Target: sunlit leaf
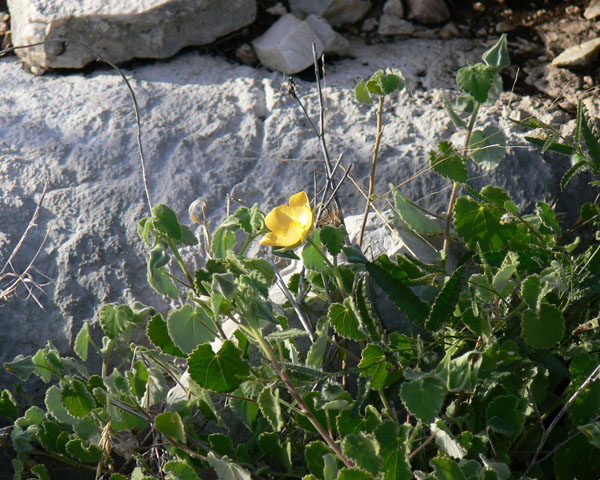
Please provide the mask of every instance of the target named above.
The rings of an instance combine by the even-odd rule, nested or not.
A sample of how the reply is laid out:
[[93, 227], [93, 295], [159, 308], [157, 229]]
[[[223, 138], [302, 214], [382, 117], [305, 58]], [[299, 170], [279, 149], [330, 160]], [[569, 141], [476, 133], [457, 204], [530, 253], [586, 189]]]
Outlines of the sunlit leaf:
[[186, 443], [185, 429], [181, 418], [177, 412], [164, 412], [156, 415], [154, 426], [158, 431], [182, 444]]
[[191, 378], [202, 387], [211, 390], [222, 393], [230, 392], [236, 389], [242, 382], [249, 371], [249, 366], [247, 362], [241, 359], [241, 353], [230, 340], [226, 340], [223, 344], [220, 350], [215, 354], [210, 345], [206, 344], [198, 346], [189, 356], [187, 361]]
[[428, 424], [433, 422], [440, 412], [445, 396], [445, 389], [438, 379], [430, 377], [411, 381], [403, 383], [400, 392], [401, 399], [409, 412], [423, 422]]

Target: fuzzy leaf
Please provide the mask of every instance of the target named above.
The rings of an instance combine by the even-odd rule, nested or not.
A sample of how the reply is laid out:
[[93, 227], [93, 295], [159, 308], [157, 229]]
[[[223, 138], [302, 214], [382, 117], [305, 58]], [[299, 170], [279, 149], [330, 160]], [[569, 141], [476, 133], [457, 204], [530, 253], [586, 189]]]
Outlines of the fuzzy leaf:
[[183, 352], [187, 354], [191, 353], [198, 345], [208, 343], [213, 341], [215, 337], [216, 328], [211, 318], [200, 308], [194, 308], [189, 305], [185, 305], [179, 310], [171, 310], [168, 315], [167, 322], [168, 333], [173, 342], [173, 344]]
[[258, 444], [260, 448], [266, 455], [274, 460], [282, 466], [288, 471], [291, 471], [292, 467], [291, 458], [291, 446], [289, 439], [284, 442], [280, 441], [279, 436], [273, 432], [266, 432], [259, 435], [258, 440]]
[[372, 475], [365, 471], [355, 467], [356, 468], [345, 468], [341, 470], [336, 480], [373, 480], [374, 477]]
[[401, 389], [400, 394], [402, 401], [410, 413], [418, 418], [423, 422], [427, 424], [432, 423], [439, 414], [445, 397], [445, 391], [443, 386], [438, 379], [430, 377], [403, 383]]
[[307, 243], [302, 250], [302, 256], [303, 262], [306, 268], [313, 270], [319, 273], [324, 273], [327, 269], [327, 265], [323, 257], [324, 253], [320, 250], [321, 246], [320, 235], [317, 229], [313, 234], [313, 243]]
[[177, 412], [163, 412], [165, 413], [158, 414], [155, 419], [155, 427], [158, 431], [182, 444], [186, 444], [186, 438], [184, 426], [181, 418]]
[[165, 267], [169, 260], [169, 256], [166, 251], [166, 250], [159, 246], [156, 246], [149, 251], [147, 258], [147, 279], [152, 288], [158, 293], [169, 297], [175, 299], [179, 297], [179, 291], [168, 274]]
[[10, 419], [16, 415], [18, 411], [17, 404], [9, 390], [3, 389], [0, 395], [0, 417], [6, 417]]
[[279, 398], [279, 390], [269, 386], [262, 391], [258, 398], [258, 404], [261, 411], [267, 420], [268, 420], [275, 432], [279, 432], [284, 426]]
[[306, 445], [304, 453], [308, 469], [316, 478], [323, 478], [323, 471], [325, 463], [323, 457], [327, 454], [331, 454], [332, 452], [330, 448], [322, 441], [314, 441]]
[[429, 217], [406, 197], [402, 195], [395, 189], [393, 193], [395, 211], [397, 212], [403, 222], [419, 234], [438, 234], [442, 232], [442, 228], [440, 223]]
[[519, 255], [514, 252], [508, 252], [502, 263], [500, 268], [493, 277], [492, 284], [493, 289], [503, 297], [507, 297], [512, 291], [511, 284], [508, 282], [519, 266]]
[[387, 362], [385, 354], [381, 347], [373, 344], [369, 344], [363, 349], [361, 362], [359, 363], [358, 367], [365, 370], [360, 374], [371, 379], [370, 387], [371, 389], [376, 390], [383, 388], [386, 379], [388, 375], [387, 366]]
[[360, 80], [360, 81], [355, 87], [355, 96], [357, 101], [361, 103], [370, 104], [372, 103], [372, 99], [366, 86], [364, 80]]
[[584, 141], [593, 164], [596, 169], [600, 169], [600, 137], [597, 132], [593, 122], [590, 117], [589, 113], [582, 100], [583, 99], [579, 99], [578, 110], [580, 110], [582, 118], [581, 125], [581, 131]]
[[157, 230], [174, 240], [181, 240], [181, 229], [175, 213], [170, 208], [163, 204], [159, 204], [152, 209], [153, 219], [153, 224]]
[[219, 480], [251, 480], [252, 478], [251, 473], [239, 465], [229, 460], [229, 458], [225, 456], [220, 459], [215, 456], [213, 452], [209, 452], [207, 456], [207, 461], [216, 472]]
[[168, 332], [167, 324], [163, 319], [161, 314], [155, 314], [148, 324], [146, 330], [146, 334], [151, 343], [158, 348], [164, 353], [168, 355], [176, 356], [181, 358], [185, 358], [186, 354], [176, 347]]
[[63, 405], [69, 413], [71, 415], [78, 418], [83, 418], [91, 411], [94, 405], [94, 401], [92, 396], [87, 389], [86, 385], [78, 379], [74, 379], [69, 383], [65, 384], [62, 390], [61, 399]]
[[379, 319], [372, 306], [368, 296], [366, 278], [362, 277], [359, 281], [358, 287], [356, 290], [356, 305], [360, 314], [361, 320], [365, 327], [370, 337], [373, 341], [378, 342], [381, 340], [381, 328]]
[[409, 317], [416, 321], [419, 324], [423, 324], [429, 313], [429, 306], [414, 294], [412, 290], [390, 274], [376, 263], [370, 262], [366, 264], [367, 270], [375, 281], [395, 304]]
[[469, 147], [473, 160], [479, 164], [485, 170], [493, 170], [499, 165], [505, 156], [506, 150], [506, 139], [503, 132], [499, 128], [489, 124], [483, 131], [479, 130], [472, 131]]
[[379, 444], [373, 436], [361, 433], [347, 435], [344, 439], [342, 446], [344, 454], [355, 461], [359, 467], [375, 475], [379, 470], [379, 466], [381, 463], [381, 459], [379, 455]]
[[449, 458], [445, 457], [436, 457], [430, 460], [430, 464], [434, 470], [436, 480], [466, 480], [465, 476], [459, 466], [453, 461]]
[[520, 399], [512, 395], [502, 395], [492, 399], [486, 410], [486, 419], [487, 425], [497, 432], [509, 436], [513, 436], [518, 435], [522, 431], [525, 419], [524, 413], [527, 403], [525, 398]]
[[541, 303], [539, 314], [532, 310], [527, 310], [523, 313], [521, 325], [522, 329], [522, 336], [526, 342], [534, 348], [543, 349], [549, 349], [558, 343], [562, 338], [565, 331], [565, 324], [564, 319], [560, 310], [554, 306], [546, 303]]
[[81, 360], [86, 361], [87, 359], [89, 343], [91, 339], [89, 333], [89, 327], [88, 323], [84, 321], [83, 325], [76, 337], [73, 348], [75, 352]]
[[187, 361], [191, 378], [202, 387], [221, 393], [227, 393], [236, 389], [242, 382], [249, 371], [249, 364], [241, 358], [241, 353], [230, 340], [226, 340], [223, 344], [220, 350], [215, 355], [210, 345], [199, 345], [189, 356]]
[[461, 266], [450, 276], [437, 296], [432, 307], [428, 318], [425, 323], [425, 328], [433, 332], [438, 331], [451, 317], [458, 301], [459, 295], [466, 283], [464, 273], [465, 267]]
[[464, 183], [468, 180], [468, 171], [465, 159], [457, 152], [455, 147], [449, 141], [443, 141], [438, 144], [438, 151], [431, 151], [429, 155], [429, 159], [432, 169], [439, 174], [455, 182]]
[[354, 311], [354, 307], [352, 299], [349, 297], [344, 300], [344, 304], [334, 303], [330, 305], [328, 312], [328, 318], [335, 331], [344, 338], [355, 340], [362, 340], [366, 339], [366, 335], [361, 331], [359, 321]]
[[496, 69], [485, 65], [481, 63], [479, 63], [472, 66], [464, 67], [459, 70], [456, 77], [457, 84], [463, 91], [471, 95], [477, 102], [482, 103], [486, 101], [496, 73]]
[[342, 225], [338, 228], [328, 225], [326, 225], [320, 229], [320, 238], [322, 243], [327, 249], [329, 253], [333, 256], [337, 256], [341, 251], [344, 245], [347, 234], [345, 227]]
[[86, 463], [97, 463], [102, 456], [102, 451], [99, 447], [94, 444], [89, 444], [87, 447], [83, 445], [82, 441], [78, 439], [71, 439], [66, 445], [66, 452], [70, 455]]
[[118, 337], [118, 336], [132, 325], [133, 313], [129, 307], [125, 305], [114, 305], [108, 304], [102, 306], [99, 312], [99, 320], [104, 332], [109, 338], [114, 339]]
[[408, 429], [406, 425], [400, 427], [394, 422], [389, 420], [376, 427], [375, 436], [380, 446], [380, 455], [382, 459], [381, 469], [385, 471], [383, 480], [409, 480], [413, 478], [407, 456], [406, 447]]
[[502, 34], [500, 38], [496, 44], [489, 49], [482, 55], [482, 59], [485, 63], [487, 65], [498, 70], [510, 66], [510, 59], [507, 46], [507, 38], [506, 34]]
[[184, 461], [169, 461], [164, 465], [163, 470], [167, 473], [166, 480], [199, 480], [193, 468]]

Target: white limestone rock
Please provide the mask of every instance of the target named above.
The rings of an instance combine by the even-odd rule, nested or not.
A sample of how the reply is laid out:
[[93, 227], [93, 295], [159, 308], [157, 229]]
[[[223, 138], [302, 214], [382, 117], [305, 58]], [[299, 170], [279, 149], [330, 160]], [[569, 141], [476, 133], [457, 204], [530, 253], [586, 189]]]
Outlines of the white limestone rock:
[[347, 23], [354, 23], [359, 21], [371, 7], [371, 2], [368, 0], [290, 0], [290, 7], [293, 13], [301, 17], [312, 14], [319, 15], [326, 19], [331, 25], [336, 26]]
[[587, 66], [594, 61], [600, 51], [600, 38], [596, 38], [574, 46], [565, 50], [552, 61], [552, 65], [560, 67], [564, 67], [579, 68]]
[[584, 12], [584, 17], [588, 20], [593, 20], [600, 16], [600, 0], [591, 0], [590, 3]]
[[285, 14], [276, 22], [261, 36], [252, 42], [255, 51], [260, 61], [265, 67], [288, 74], [298, 73], [313, 64], [312, 46], [314, 42], [318, 56], [322, 53], [324, 48], [323, 44], [318, 36], [307, 22], [301, 20], [290, 14]]
[[381, 35], [401, 35], [410, 36], [415, 32], [416, 28], [411, 22], [390, 14], [383, 14], [380, 18], [380, 22], [378, 32]]
[[263, 35], [252, 42], [255, 51], [262, 64], [268, 68], [290, 74], [298, 73], [313, 64], [312, 45], [314, 43], [318, 55], [325, 53], [344, 55], [349, 52], [349, 42], [338, 33], [334, 31], [331, 27], [323, 18], [316, 15], [309, 15], [304, 21], [290, 14], [286, 14], [271, 26]]
[[408, 12], [409, 10], [408, 19], [411, 20], [415, 20], [423, 24], [438, 24], [446, 22], [450, 19], [450, 13], [445, 0], [407, 0]]
[[[186, 46], [209, 44], [217, 38], [237, 30], [253, 22], [257, 11], [256, 0], [133, 0], [124, 2], [120, 0], [7, 0], [12, 22], [12, 40], [14, 45], [23, 45], [60, 38], [68, 38], [86, 45], [108, 60], [118, 63], [135, 58], [168, 58]], [[43, 69], [54, 68], [80, 68], [96, 59], [96, 55], [78, 43], [57, 41], [31, 49], [24, 49], [15, 51], [27, 65]]]

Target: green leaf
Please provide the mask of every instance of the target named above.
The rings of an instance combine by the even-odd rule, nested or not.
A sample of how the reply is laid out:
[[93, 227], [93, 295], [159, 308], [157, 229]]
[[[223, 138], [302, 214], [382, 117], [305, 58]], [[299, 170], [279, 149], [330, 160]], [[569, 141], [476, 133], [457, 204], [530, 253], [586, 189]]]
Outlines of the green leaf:
[[564, 319], [560, 310], [554, 306], [543, 302], [541, 304], [539, 314], [532, 310], [528, 309], [523, 314], [521, 324], [522, 332], [522, 336], [526, 342], [534, 348], [543, 349], [549, 349], [556, 345], [562, 338], [565, 331], [565, 324]]
[[485, 170], [492, 170], [496, 168], [504, 158], [506, 151], [506, 140], [503, 132], [497, 127], [489, 124], [483, 131], [479, 130], [473, 131], [470, 139], [469, 148], [471, 152], [471, 157]]
[[460, 197], [456, 202], [454, 209], [454, 222], [456, 231], [465, 241], [471, 249], [475, 249], [478, 243], [484, 252], [490, 252], [494, 251], [505, 250], [509, 241], [513, 237], [515, 230], [513, 225], [501, 224], [501, 218], [503, 214], [503, 209], [475, 201], [467, 197]]
[[31, 468], [31, 472], [36, 475], [36, 477], [40, 480], [51, 480], [51, 479], [48, 473], [46, 466], [42, 464], [37, 464]]
[[432, 423], [439, 414], [445, 397], [445, 389], [438, 379], [432, 377], [428, 378], [424, 378], [403, 383], [400, 392], [401, 399], [409, 412], [426, 424]]
[[355, 340], [362, 340], [366, 339], [366, 335], [361, 331], [359, 321], [355, 313], [355, 308], [354, 303], [351, 297], [347, 297], [344, 301], [344, 304], [334, 303], [330, 305], [328, 312], [328, 318], [335, 331], [344, 338]]
[[496, 69], [485, 65], [481, 63], [474, 64], [476, 65], [461, 68], [457, 73], [456, 80], [459, 87], [465, 92], [471, 95], [477, 102], [482, 103], [486, 101], [496, 73]]
[[306, 359], [306, 366], [320, 369], [322, 366], [323, 359], [328, 342], [329, 336], [329, 323], [325, 317], [317, 324], [316, 335], [316, 339], [312, 346], [311, 346]]
[[190, 465], [183, 461], [169, 461], [164, 465], [163, 470], [167, 473], [166, 480], [199, 480], [194, 470]]
[[81, 440], [77, 439], [72, 439], [67, 443], [65, 447], [68, 454], [78, 459], [83, 462], [88, 463], [98, 463], [102, 456], [102, 451], [99, 447], [92, 443], [85, 447]]
[[527, 400], [524, 398], [518, 398], [513, 395], [502, 395], [492, 399], [486, 410], [486, 422], [489, 427], [501, 434], [509, 436], [514, 436], [520, 434], [523, 428], [525, 417], [524, 413], [527, 406]]
[[155, 417], [155, 421], [154, 425], [157, 430], [163, 434], [175, 440], [180, 443], [185, 444], [186, 440], [185, 429], [180, 415], [176, 412], [165, 412], [159, 414]]
[[507, 46], [507, 38], [506, 34], [502, 34], [500, 38], [496, 44], [488, 50], [482, 55], [482, 59], [485, 63], [487, 65], [498, 70], [510, 66], [510, 59]]
[[541, 280], [538, 274], [532, 274], [525, 279], [522, 283], [521, 290], [521, 294], [530, 309], [537, 314], [539, 314], [543, 298], [548, 292], [548, 287], [547, 282]]
[[428, 318], [425, 323], [425, 328], [433, 332], [438, 331], [451, 317], [458, 301], [459, 295], [467, 283], [464, 275], [465, 267], [461, 266], [449, 277], [436, 298], [432, 307]]
[[587, 109], [581, 98], [580, 97], [578, 104], [578, 113], [581, 112], [581, 132], [593, 164], [596, 169], [600, 169], [600, 138]]
[[395, 210], [403, 221], [412, 229], [418, 233], [426, 235], [431, 234], [438, 234], [442, 232], [442, 227], [440, 223], [428, 216], [407, 198], [399, 193], [396, 189], [393, 194]]
[[370, 388], [374, 390], [378, 390], [382, 389], [388, 376], [387, 361], [384, 351], [378, 345], [370, 344], [363, 349], [361, 361], [358, 365], [358, 368], [365, 369], [360, 375], [371, 379]]
[[258, 398], [258, 405], [261, 411], [273, 428], [274, 432], [279, 432], [284, 426], [279, 398], [279, 390], [270, 386], [264, 388]]
[[435, 437], [436, 444], [449, 456], [456, 459], [461, 459], [465, 457], [467, 453], [467, 449], [462, 446], [452, 433], [448, 427], [447, 428], [441, 420], [436, 423], [430, 424], [430, 428]]
[[565, 189], [567, 185], [572, 179], [580, 170], [583, 171], [587, 170], [590, 166], [589, 162], [583, 159], [579, 159], [577, 154], [574, 158], [578, 158], [578, 161], [574, 162], [574, 163], [565, 173], [562, 178], [560, 184], [561, 191]]
[[308, 469], [316, 478], [323, 479], [323, 470], [325, 465], [324, 456], [332, 453], [331, 449], [322, 441], [314, 441], [305, 446], [304, 453]]
[[167, 322], [167, 327], [169, 336], [172, 340], [174, 345], [182, 351], [187, 354], [191, 353], [198, 345], [212, 342], [215, 338], [216, 334], [216, 328], [213, 321], [204, 310], [185, 304], [180, 310], [171, 310], [168, 315]]
[[370, 474], [358, 468], [343, 468], [340, 472], [336, 480], [373, 480], [374, 477]]
[[214, 353], [210, 345], [199, 345], [189, 356], [187, 361], [191, 378], [202, 387], [221, 393], [233, 392], [242, 382], [249, 371], [249, 364], [241, 358], [241, 353], [230, 340], [226, 340], [217, 354]]
[[444, 96], [444, 106], [450, 117], [455, 126], [466, 129], [467, 125], [465, 121], [459, 117], [454, 108], [446, 96]]
[[76, 337], [73, 348], [75, 352], [81, 360], [86, 361], [88, 354], [88, 348], [91, 338], [89, 334], [89, 327], [88, 323], [84, 321], [83, 325]]
[[23, 382], [27, 381], [32, 373], [36, 370], [36, 366], [33, 362], [32, 356], [23, 356], [21, 353], [14, 358], [13, 362], [6, 362], [2, 364], [6, 371], [18, 377]]
[[365, 327], [371, 339], [376, 342], [382, 341], [381, 340], [382, 335], [380, 321], [375, 312], [369, 299], [367, 288], [367, 284], [366, 277], [361, 277], [356, 290], [356, 304], [361, 320]]
[[597, 480], [600, 469], [600, 457], [597, 449], [590, 445], [584, 436], [578, 435], [563, 446], [552, 456], [552, 460], [554, 476], [557, 480], [584, 480], [582, 479]]
[[169, 335], [167, 324], [163, 319], [162, 314], [155, 314], [148, 324], [146, 330], [146, 334], [151, 343], [160, 349], [164, 354], [175, 356], [182, 358], [186, 358], [186, 354], [179, 349], [173, 342], [173, 341]]
[[62, 390], [61, 397], [62, 403], [71, 416], [82, 418], [89, 414], [94, 406], [94, 401], [92, 396], [83, 382], [77, 379], [73, 379], [71, 382], [64, 385]]
[[114, 339], [118, 337], [119, 335], [132, 326], [133, 313], [128, 305], [114, 305], [108, 304], [102, 306], [98, 315], [101, 326], [104, 332], [109, 338]]
[[379, 454], [379, 444], [373, 436], [361, 433], [350, 434], [345, 437], [342, 444], [343, 451], [346, 456], [354, 460], [359, 467], [373, 474], [378, 472], [381, 461]]
[[43, 422], [45, 418], [45, 414], [43, 410], [36, 406], [32, 406], [27, 409], [23, 416], [19, 418], [15, 421], [15, 425], [24, 429], [31, 425], [39, 425]]
[[337, 228], [329, 225], [326, 225], [321, 228], [320, 233], [320, 237], [321, 241], [331, 255], [335, 257], [341, 252], [345, 242], [347, 234], [344, 224]]
[[437, 480], [466, 480], [465, 476], [459, 466], [455, 462], [450, 459], [446, 457], [436, 457], [430, 460], [430, 464], [434, 470], [434, 478]]
[[235, 234], [235, 230], [237, 230], [237, 226], [232, 230], [231, 226], [226, 227], [222, 225], [214, 232], [211, 244], [211, 249], [216, 258], [226, 258], [229, 251], [233, 250], [237, 242]]
[[503, 261], [499, 269], [493, 277], [492, 284], [493, 289], [503, 297], [508, 297], [512, 291], [512, 285], [509, 281], [512, 276], [516, 271], [519, 265], [519, 255], [514, 252], [508, 252]]
[[406, 315], [422, 325], [429, 314], [429, 309], [428, 305], [415, 295], [411, 289], [398, 280], [376, 263], [370, 262], [366, 264], [367, 270], [371, 276], [388, 296]]
[[17, 404], [9, 390], [3, 389], [0, 395], [0, 417], [6, 417], [10, 419], [17, 415], [18, 411]]
[[360, 81], [355, 87], [355, 96], [357, 101], [361, 103], [370, 104], [372, 103], [372, 99], [369, 93], [365, 84], [364, 80], [360, 80]]
[[385, 472], [382, 480], [409, 480], [413, 478], [408, 460], [406, 449], [409, 427], [403, 425], [399, 428], [395, 422], [389, 420], [376, 427], [375, 436], [380, 446], [380, 455], [382, 459], [381, 469]]
[[600, 422], [596, 422], [588, 424], [582, 426], [578, 426], [577, 429], [585, 435], [592, 446], [596, 448], [600, 448]]
[[46, 391], [45, 400], [46, 409], [51, 416], [59, 422], [72, 425], [79, 421], [69, 413], [63, 404], [61, 396], [63, 392], [55, 385], [53, 385]]
[[274, 460], [282, 466], [288, 471], [292, 471], [291, 454], [291, 446], [289, 439], [284, 442], [280, 441], [279, 436], [273, 432], [264, 432], [258, 436], [258, 444], [260, 448], [266, 455]]
[[216, 452], [222, 455], [232, 455], [234, 452], [234, 448], [232, 439], [228, 436], [224, 434], [218, 433], [208, 434], [208, 439], [211, 446]]
[[319, 273], [323, 273], [327, 271], [327, 265], [324, 258], [324, 253], [321, 249], [321, 244], [319, 231], [315, 229], [312, 239], [312, 243], [306, 243], [302, 251], [302, 256], [303, 262], [306, 268], [313, 270]]
[[156, 229], [170, 238], [174, 240], [180, 240], [182, 235], [180, 226], [175, 213], [170, 208], [163, 204], [159, 204], [152, 209], [153, 218], [153, 224]]
[[429, 159], [432, 169], [437, 173], [455, 182], [464, 183], [468, 180], [468, 171], [465, 159], [457, 151], [453, 144], [447, 141], [443, 141], [438, 144], [438, 152], [432, 150], [429, 155]]
[[219, 480], [251, 480], [252, 478], [251, 474], [241, 466], [229, 460], [229, 458], [225, 456], [220, 459], [215, 456], [213, 452], [209, 452], [207, 456], [207, 461], [216, 472]]
[[151, 287], [158, 293], [169, 297], [175, 299], [179, 297], [179, 292], [169, 275], [165, 267], [169, 261], [169, 256], [165, 249], [159, 246], [156, 246], [150, 250], [147, 257], [147, 279]]
[[325, 466], [324, 465], [323, 474], [324, 480], [336, 480], [338, 476], [338, 468], [336, 459], [337, 457], [332, 454], [326, 454], [323, 458]]
[[549, 139], [540, 138], [539, 137], [525, 136], [525, 140], [532, 144], [561, 154], [568, 155], [572, 155], [575, 151], [574, 147], [570, 145], [565, 144], [552, 141], [548, 142]]

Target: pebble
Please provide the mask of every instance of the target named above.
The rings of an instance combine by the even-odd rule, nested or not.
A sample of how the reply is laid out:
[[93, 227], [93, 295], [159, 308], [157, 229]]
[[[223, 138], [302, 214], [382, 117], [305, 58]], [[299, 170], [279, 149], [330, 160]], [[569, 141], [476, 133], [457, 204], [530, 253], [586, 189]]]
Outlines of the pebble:
[[587, 20], [591, 20], [595, 19], [600, 16], [600, 0], [591, 0], [590, 4], [588, 6], [584, 12], [584, 16]]
[[278, 16], [278, 17], [286, 14], [287, 13], [287, 9], [286, 8], [282, 3], [279, 2], [273, 6], [266, 9], [266, 12], [274, 16]]
[[437, 24], [447, 22], [450, 18], [450, 13], [445, 1], [443, 0], [407, 0], [407, 4], [409, 12], [408, 19], [416, 21], [425, 24]]
[[370, 17], [365, 20], [362, 25], [361, 30], [364, 32], [371, 32], [375, 30], [376, 30], [379, 25], [379, 20], [375, 17]]
[[568, 15], [578, 15], [581, 11], [579, 7], [575, 5], [570, 5], [565, 8], [565, 13]]
[[497, 23], [495, 28], [497, 33], [507, 33], [516, 30], [517, 27], [511, 22], [507, 20], [502, 20]]
[[457, 26], [452, 22], [448, 22], [446, 25], [439, 30], [439, 37], [445, 40], [457, 37], [459, 34], [459, 30]]
[[408, 36], [412, 35], [415, 31], [415, 26], [410, 22], [395, 16], [387, 14], [381, 15], [378, 31], [379, 35], [404, 35]]
[[600, 37], [574, 46], [565, 50], [552, 61], [552, 65], [560, 67], [584, 67], [590, 64], [596, 57], [600, 50]]
[[249, 65], [253, 65], [257, 63], [258, 59], [252, 47], [249, 43], [244, 43], [236, 50], [235, 55], [238, 60], [244, 64]]
[[404, 18], [404, 8], [401, 0], [387, 0], [383, 8], [383, 13], [393, 15], [400, 18]]

